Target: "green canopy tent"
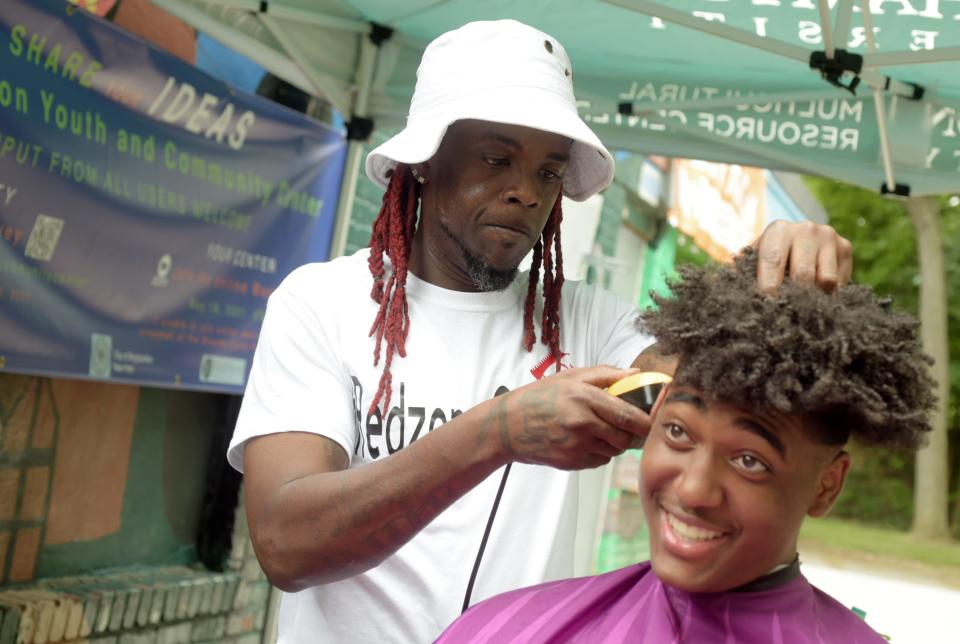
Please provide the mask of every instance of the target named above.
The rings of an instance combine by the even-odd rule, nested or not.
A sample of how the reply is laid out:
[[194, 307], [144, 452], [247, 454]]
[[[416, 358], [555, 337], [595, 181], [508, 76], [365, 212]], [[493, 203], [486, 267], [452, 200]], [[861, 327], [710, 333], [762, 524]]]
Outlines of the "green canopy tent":
[[582, 113], [609, 147], [648, 154], [687, 157], [825, 175], [885, 193], [907, 196], [942, 193], [960, 189], [960, 138], [957, 117], [960, 106], [960, 3], [955, 0], [649, 0], [409, 0], [153, 0], [157, 4], [311, 94], [323, 96], [348, 117], [352, 141], [338, 219], [340, 232], [333, 251], [340, 249], [361, 161], [359, 144], [373, 128], [402, 126], [422, 46], [437, 35], [471, 20], [511, 17], [538, 27], [563, 41], [572, 60]]

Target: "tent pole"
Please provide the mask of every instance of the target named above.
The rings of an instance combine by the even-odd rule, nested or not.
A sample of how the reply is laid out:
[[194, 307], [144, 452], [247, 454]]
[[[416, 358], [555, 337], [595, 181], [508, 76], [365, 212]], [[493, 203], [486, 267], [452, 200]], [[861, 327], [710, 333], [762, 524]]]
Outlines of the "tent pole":
[[886, 119], [885, 98], [880, 90], [873, 90], [874, 100], [878, 122], [878, 130], [880, 137], [880, 146], [886, 182], [887, 190], [891, 193], [895, 192], [896, 185], [892, 162], [888, 136]]
[[337, 30], [365, 34], [370, 33], [370, 25], [362, 20], [335, 16], [308, 9], [301, 9], [278, 3], [257, 3], [266, 6], [266, 11], [261, 11], [261, 16], [269, 15], [275, 17]]
[[[364, 141], [357, 139], [348, 140], [347, 153], [336, 214], [335, 225], [331, 240], [330, 258], [344, 255], [354, 201], [354, 196], [360, 172], [360, 167], [363, 156]], [[361, 49], [357, 75], [358, 87], [353, 109], [350, 118], [365, 117], [367, 113], [370, 94], [379, 48], [369, 37], [363, 37], [361, 44]]]
[[256, 61], [270, 72], [305, 91], [312, 91], [313, 85], [300, 68], [275, 50], [256, 41], [194, 6], [177, 0], [152, 0], [153, 4], [182, 20], [197, 30], [207, 34], [222, 44], [238, 52], [243, 52], [250, 58]]
[[217, 0], [216, 4], [232, 8], [250, 12], [257, 12], [260, 3], [259, 0]]
[[900, 51], [877, 53], [870, 53], [864, 56], [864, 68], [885, 67], [905, 65], [924, 64], [960, 61], [960, 47], [946, 47], [934, 49], [904, 52]]
[[350, 140], [347, 146], [347, 152], [336, 215], [336, 221], [331, 240], [330, 259], [344, 254], [346, 246], [355, 192], [360, 172], [360, 166], [363, 156], [363, 141]]
[[841, 47], [845, 47], [850, 31], [850, 25], [853, 9], [853, 0], [839, 0], [837, 8], [837, 15], [833, 33], [835, 40], [839, 43]]
[[285, 34], [283, 28], [278, 24], [276, 19], [264, 13], [260, 13], [259, 19], [266, 29], [272, 35], [309, 80], [314, 88], [314, 93], [324, 97], [341, 113], [349, 112], [349, 93], [337, 84], [336, 80], [318, 71], [310, 64], [309, 57], [299, 47], [294, 44], [296, 41]]
[[[896, 184], [887, 129], [885, 100], [883, 93], [878, 87], [873, 90], [875, 108], [878, 124], [878, 131], [880, 138], [880, 147], [885, 177], [887, 191], [895, 194]], [[868, 0], [860, 0], [868, 53], [872, 54], [877, 50], [872, 25], [872, 18]]]
[[835, 49], [833, 41], [833, 37], [830, 16], [830, 10], [827, 0], [818, 0], [818, 6], [825, 53], [828, 60], [833, 60], [835, 56]]
[[259, 0], [215, 0], [216, 5], [228, 7], [248, 12], [252, 14], [266, 15], [334, 29], [340, 31], [363, 33], [370, 33], [370, 24], [358, 18], [341, 17], [306, 9], [292, 7], [282, 3], [270, 3]]

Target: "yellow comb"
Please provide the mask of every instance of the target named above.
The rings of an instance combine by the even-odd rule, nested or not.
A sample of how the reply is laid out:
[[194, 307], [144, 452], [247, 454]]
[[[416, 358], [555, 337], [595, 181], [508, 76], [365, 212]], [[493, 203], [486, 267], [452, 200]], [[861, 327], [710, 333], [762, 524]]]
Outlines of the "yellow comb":
[[650, 412], [660, 392], [666, 384], [672, 381], [671, 376], [657, 372], [641, 372], [619, 380], [607, 388], [608, 392], [638, 407], [646, 413]]

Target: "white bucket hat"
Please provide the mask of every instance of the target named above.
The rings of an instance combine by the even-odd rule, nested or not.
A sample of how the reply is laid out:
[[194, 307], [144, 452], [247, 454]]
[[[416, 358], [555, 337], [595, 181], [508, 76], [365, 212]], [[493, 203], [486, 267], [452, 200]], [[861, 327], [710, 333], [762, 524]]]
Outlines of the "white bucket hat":
[[604, 188], [614, 179], [614, 165], [610, 154], [577, 113], [569, 58], [560, 43], [550, 36], [514, 20], [471, 22], [438, 37], [425, 49], [417, 74], [417, 81], [406, 125], [402, 131], [372, 151], [366, 159], [366, 172], [369, 178], [383, 187], [387, 185], [389, 172], [397, 163], [412, 164], [428, 161], [435, 154], [448, 127], [457, 120], [473, 119], [523, 126], [559, 134], [572, 139], [571, 156], [563, 181], [564, 195], [581, 202]]

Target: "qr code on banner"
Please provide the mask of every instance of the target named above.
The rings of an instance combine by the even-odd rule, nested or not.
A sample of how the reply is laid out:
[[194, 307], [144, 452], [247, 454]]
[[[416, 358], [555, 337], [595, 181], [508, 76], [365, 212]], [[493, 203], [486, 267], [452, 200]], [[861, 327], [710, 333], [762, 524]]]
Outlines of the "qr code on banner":
[[50, 261], [56, 249], [64, 224], [64, 220], [48, 216], [40, 213], [36, 220], [28, 240], [25, 251], [25, 255], [31, 258], [43, 261]]
[[112, 336], [104, 334], [93, 333], [91, 336], [91, 344], [89, 370], [89, 375], [95, 377], [101, 377], [106, 378], [111, 376], [112, 358]]

